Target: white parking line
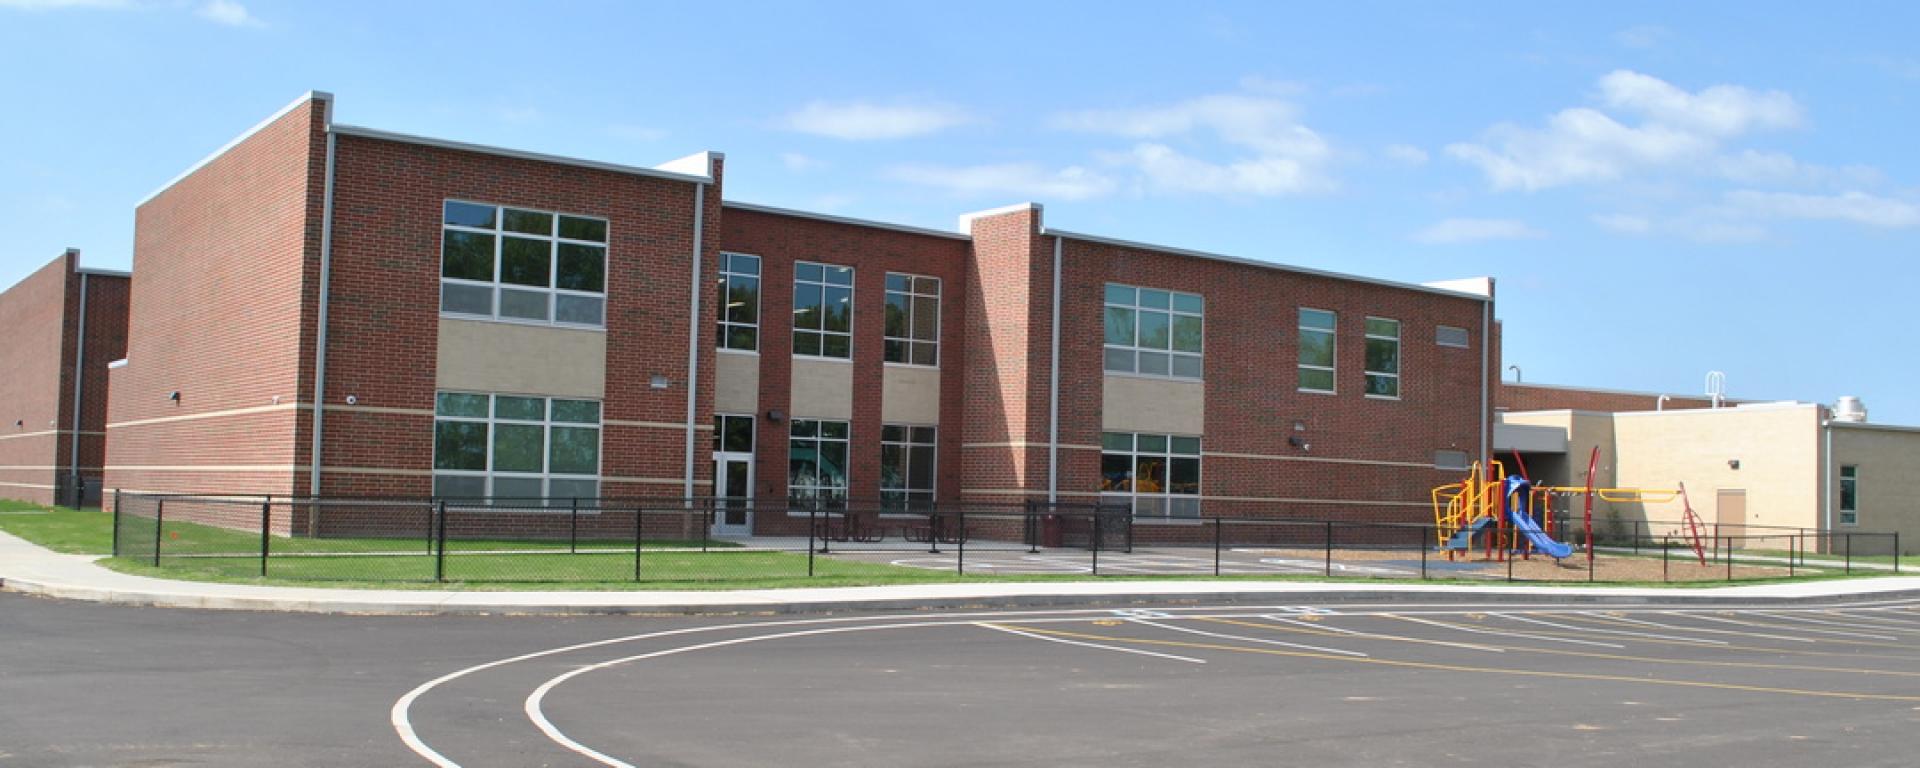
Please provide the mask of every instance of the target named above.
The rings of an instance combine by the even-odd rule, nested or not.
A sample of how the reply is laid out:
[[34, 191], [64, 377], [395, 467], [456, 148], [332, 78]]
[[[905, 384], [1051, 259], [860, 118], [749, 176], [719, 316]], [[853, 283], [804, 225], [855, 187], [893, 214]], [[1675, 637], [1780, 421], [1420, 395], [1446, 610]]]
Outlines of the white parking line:
[[[1864, 627], [1860, 625], [1851, 623], [1826, 621], [1808, 618], [1791, 614], [1785, 614], [1762, 611], [1747, 611], [1748, 614], [1763, 617], [1780, 619], [1823, 626], [1842, 627], [1848, 630], [1874, 629], [1878, 627]], [[1852, 631], [1824, 630], [1828, 634], [1892, 641], [1900, 640], [1898, 636]]]
[[[1778, 624], [1761, 624], [1692, 612], [1679, 611], [1678, 614], [1705, 621], [1776, 630], [1787, 629], [1820, 635], [1854, 636], [1854, 633], [1841, 631], [1798, 626], [1784, 627]], [[1746, 615], [1745, 611], [1738, 615]]]
[[1015, 635], [1069, 645], [1078, 646], [1200, 664], [1206, 664], [1205, 660], [1201, 659], [1130, 648], [1093, 643], [1033, 633], [984, 622], [975, 622], [975, 626], [991, 629]]
[[1361, 652], [1303, 644], [1299, 644], [1267, 639], [1213, 632], [1185, 627], [1180, 627], [1139, 618], [1132, 618], [1130, 622], [1167, 630], [1223, 639], [1237, 640], [1353, 657], [1366, 658], [1370, 655]]
[[1273, 615], [1267, 615], [1260, 618], [1279, 623], [1288, 624], [1316, 630], [1324, 630], [1355, 637], [1407, 642], [1489, 652], [1504, 653], [1504, 649], [1481, 645], [1461, 643], [1365, 632], [1336, 627], [1324, 624], [1300, 621]]
[[1716, 645], [1729, 645], [1726, 641], [1650, 633], [1637, 632], [1625, 630], [1614, 630], [1589, 626], [1577, 626], [1512, 615], [1505, 613], [1489, 613], [1489, 615], [1509, 620], [1534, 624], [1583, 633], [1597, 633], [1613, 635]]
[[1608, 620], [1677, 631], [1735, 635], [1743, 637], [1752, 637], [1813, 644], [1819, 641], [1806, 638], [1745, 631], [1726, 630], [1698, 627], [1688, 627], [1661, 623], [1590, 611], [1587, 615]]
[[1470, 633], [1530, 639], [1536, 640], [1619, 649], [1625, 649], [1625, 645], [1596, 641], [1557, 637], [1520, 632], [1505, 632], [1436, 621], [1397, 614], [1381, 614], [1387, 617], [1454, 630]]

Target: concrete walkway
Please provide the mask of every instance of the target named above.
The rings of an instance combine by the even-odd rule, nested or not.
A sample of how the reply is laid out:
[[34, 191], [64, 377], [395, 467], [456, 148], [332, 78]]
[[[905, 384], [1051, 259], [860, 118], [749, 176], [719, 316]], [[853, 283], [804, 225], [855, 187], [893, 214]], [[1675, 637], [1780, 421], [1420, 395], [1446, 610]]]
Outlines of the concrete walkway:
[[189, 608], [367, 614], [651, 614], [820, 612], [958, 607], [1028, 607], [1074, 605], [1118, 605], [1149, 602], [1487, 602], [1652, 603], [1697, 605], [1920, 597], [1920, 576], [1680, 589], [1601, 587], [1412, 584], [1368, 582], [1226, 581], [1164, 581], [1009, 582], [780, 589], [638, 591], [480, 591], [316, 588], [176, 581], [118, 573], [96, 563], [100, 556], [56, 553], [0, 531], [0, 588], [16, 592], [116, 604]]

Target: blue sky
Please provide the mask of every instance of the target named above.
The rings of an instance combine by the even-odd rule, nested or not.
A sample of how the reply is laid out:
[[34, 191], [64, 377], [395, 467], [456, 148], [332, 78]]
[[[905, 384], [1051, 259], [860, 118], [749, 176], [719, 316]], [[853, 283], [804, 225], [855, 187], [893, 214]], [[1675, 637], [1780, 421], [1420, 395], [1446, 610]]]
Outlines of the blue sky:
[[9, 285], [71, 245], [94, 267], [129, 266], [134, 203], [201, 157], [309, 88], [336, 93], [339, 122], [647, 166], [706, 148], [728, 153], [728, 198], [942, 228], [967, 211], [1036, 199], [1060, 228], [1412, 282], [1487, 274], [1499, 278], [1506, 358], [1528, 381], [1695, 393], [1708, 369], [1726, 371], [1730, 396], [1824, 401], [1857, 393], [1881, 422], [1920, 423], [1920, 369], [1907, 336], [1920, 233], [1920, 55], [1911, 43], [1920, 15], [1906, 4], [1672, 3], [830, 3], [288, 3], [263, 0], [0, 0], [0, 200], [0, 285]]

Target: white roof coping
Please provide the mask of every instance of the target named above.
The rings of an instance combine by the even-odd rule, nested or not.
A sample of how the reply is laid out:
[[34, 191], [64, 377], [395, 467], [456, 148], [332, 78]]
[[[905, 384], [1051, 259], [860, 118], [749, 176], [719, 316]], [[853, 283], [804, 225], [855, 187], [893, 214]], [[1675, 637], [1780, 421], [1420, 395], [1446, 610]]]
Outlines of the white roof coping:
[[236, 146], [300, 106], [311, 101], [321, 102], [326, 111], [325, 121], [331, 126], [331, 104], [334, 97], [329, 93], [321, 91], [308, 91], [300, 97], [275, 112], [186, 169], [137, 202], [136, 207], [146, 204], [173, 186], [201, 169]]
[[971, 236], [967, 234], [849, 217], [845, 217], [763, 205], [731, 201], [725, 201], [722, 206], [732, 209], [810, 219], [931, 236], [964, 241], [972, 241]]

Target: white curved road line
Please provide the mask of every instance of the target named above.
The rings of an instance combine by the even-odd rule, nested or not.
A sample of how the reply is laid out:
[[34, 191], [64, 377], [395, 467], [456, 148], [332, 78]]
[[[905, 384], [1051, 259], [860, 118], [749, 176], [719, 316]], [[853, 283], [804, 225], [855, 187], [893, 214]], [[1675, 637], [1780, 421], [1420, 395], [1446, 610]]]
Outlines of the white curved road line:
[[1453, 630], [1476, 634], [1482, 634], [1581, 645], [1602, 647], [1616, 649], [1625, 649], [1625, 645], [1588, 640], [1556, 637], [1523, 632], [1508, 632], [1486, 629], [1395, 614], [1380, 614], [1387, 617]]
[[1234, 640], [1286, 647], [1316, 652], [1368, 659], [1368, 654], [1356, 651], [1293, 643], [1247, 636], [1213, 632], [1197, 629], [1173, 626], [1140, 618], [1130, 618], [1132, 623], [1155, 627], [1166, 630], [1222, 639]]
[[974, 622], [976, 626], [1030, 638], [1063, 644], [1139, 655], [1198, 664], [1206, 664], [1205, 660], [1201, 659], [1124, 647], [1113, 646], [1044, 635], [983, 622]]

